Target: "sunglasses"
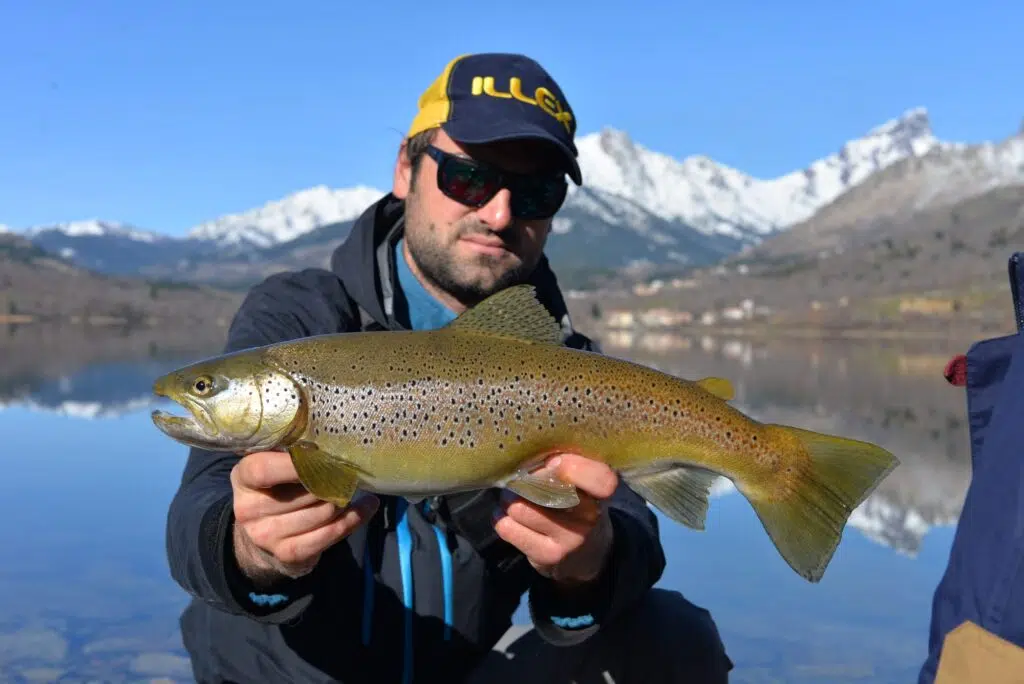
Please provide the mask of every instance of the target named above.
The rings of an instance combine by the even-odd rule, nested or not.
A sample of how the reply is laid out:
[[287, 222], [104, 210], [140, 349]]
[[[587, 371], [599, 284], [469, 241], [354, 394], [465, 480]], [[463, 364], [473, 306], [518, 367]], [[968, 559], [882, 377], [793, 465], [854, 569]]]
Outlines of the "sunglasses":
[[518, 174], [499, 169], [479, 161], [451, 154], [429, 145], [425, 153], [438, 163], [437, 184], [442, 193], [451, 199], [467, 206], [477, 208], [484, 206], [503, 188], [509, 188], [511, 195], [510, 209], [514, 217], [526, 220], [538, 220], [550, 218], [559, 210], [566, 196], [567, 184], [563, 174]]

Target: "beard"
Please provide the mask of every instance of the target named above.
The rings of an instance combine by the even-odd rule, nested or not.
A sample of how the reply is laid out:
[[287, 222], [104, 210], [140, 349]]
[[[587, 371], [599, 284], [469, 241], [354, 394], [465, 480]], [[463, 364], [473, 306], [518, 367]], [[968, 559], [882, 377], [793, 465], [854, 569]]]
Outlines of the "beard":
[[[458, 223], [450, 236], [442, 237], [434, 223], [418, 224], [411, 231], [407, 229], [404, 238], [410, 253], [422, 275], [436, 287], [446, 292], [467, 306], [472, 306], [502, 289], [526, 282], [536, 266], [536, 261], [528, 262], [519, 255], [520, 233], [513, 228], [495, 232], [482, 223], [468, 217], [465, 222]], [[454, 252], [459, 239], [478, 235], [500, 240], [507, 253], [501, 256], [474, 254], [468, 257], [460, 257]], [[425, 219], [414, 212], [406, 217], [407, 222]]]

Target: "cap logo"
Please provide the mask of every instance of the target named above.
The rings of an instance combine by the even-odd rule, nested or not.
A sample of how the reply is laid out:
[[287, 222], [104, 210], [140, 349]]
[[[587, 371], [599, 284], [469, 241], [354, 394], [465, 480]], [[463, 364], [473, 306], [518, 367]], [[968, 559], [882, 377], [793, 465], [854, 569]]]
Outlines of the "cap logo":
[[471, 90], [473, 96], [484, 95], [497, 98], [514, 99], [530, 105], [536, 106], [562, 124], [570, 135], [572, 134], [571, 123], [573, 118], [571, 113], [565, 110], [564, 105], [546, 88], [542, 86], [536, 88], [532, 98], [523, 93], [521, 80], [517, 77], [510, 77], [508, 93], [496, 90], [494, 76], [473, 76]]

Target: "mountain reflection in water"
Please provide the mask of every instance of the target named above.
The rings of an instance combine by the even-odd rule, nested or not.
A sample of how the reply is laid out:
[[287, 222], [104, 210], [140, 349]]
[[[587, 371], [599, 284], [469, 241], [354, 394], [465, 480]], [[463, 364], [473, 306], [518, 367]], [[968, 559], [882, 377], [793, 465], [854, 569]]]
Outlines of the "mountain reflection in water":
[[[712, 501], [706, 532], [694, 532], [661, 518], [668, 563], [661, 585], [679, 590], [713, 613], [737, 667], [731, 682], [911, 682], [925, 653], [931, 594], [942, 572], [970, 474], [963, 393], [942, 380], [942, 365], [957, 348], [903, 343], [786, 341], [780, 342], [666, 336], [627, 339], [604, 337], [605, 352], [689, 378], [717, 375], [733, 381], [736, 406], [759, 420], [785, 423], [876, 442], [896, 453], [902, 464], [857, 511], [823, 582], [811, 586], [796, 576], [780, 558], [745, 500], [725, 486]], [[191, 681], [176, 622], [187, 599], [167, 576], [163, 537], [166, 508], [180, 477], [186, 451], [157, 432], [149, 421], [151, 380], [163, 371], [218, 351], [224, 330], [151, 331], [128, 334], [0, 327], [0, 430], [5, 437], [8, 472], [0, 487], [0, 538], [6, 559], [0, 570], [0, 681]]]

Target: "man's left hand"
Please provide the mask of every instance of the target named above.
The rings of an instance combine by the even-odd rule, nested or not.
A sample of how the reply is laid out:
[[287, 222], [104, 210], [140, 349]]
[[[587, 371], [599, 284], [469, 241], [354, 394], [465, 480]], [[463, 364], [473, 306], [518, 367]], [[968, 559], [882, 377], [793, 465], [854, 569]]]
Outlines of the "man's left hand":
[[503, 492], [502, 502], [495, 525], [497, 534], [524, 553], [534, 568], [542, 575], [565, 587], [570, 587], [591, 581], [600, 574], [610, 554], [613, 541], [613, 529], [608, 512], [603, 502], [613, 494], [618, 484], [618, 475], [605, 464], [574, 454], [560, 454], [548, 459], [544, 471], [553, 471], [557, 477], [576, 486], [581, 503], [570, 509], [554, 509], [536, 505], [507, 491]]

